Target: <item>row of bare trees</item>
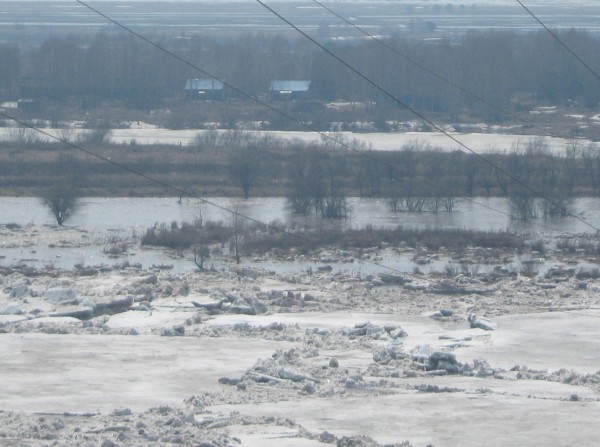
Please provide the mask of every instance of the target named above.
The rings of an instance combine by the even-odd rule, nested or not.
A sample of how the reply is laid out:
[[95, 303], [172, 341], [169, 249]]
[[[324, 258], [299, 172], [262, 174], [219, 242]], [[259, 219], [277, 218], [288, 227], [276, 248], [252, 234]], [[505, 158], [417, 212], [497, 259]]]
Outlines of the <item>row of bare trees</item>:
[[[222, 134], [213, 142], [199, 141], [197, 146], [169, 150], [170, 156], [166, 156], [164, 148], [147, 148], [144, 158], [130, 151], [129, 158], [123, 160], [130, 168], [169, 182], [194, 195], [235, 194], [237, 190], [245, 199], [252, 195], [288, 197], [290, 208], [297, 214], [314, 213], [326, 218], [343, 218], [351, 211], [346, 197], [353, 196], [381, 198], [387, 201], [391, 210], [399, 212], [453, 212], [456, 197], [471, 196], [498, 196], [511, 198], [513, 218], [524, 220], [539, 217], [554, 217], [567, 215], [572, 197], [600, 195], [600, 152], [592, 145], [573, 140], [561, 156], [553, 155], [543, 138], [525, 139], [505, 153], [486, 154], [487, 162], [469, 153], [436, 151], [417, 142], [410, 143], [398, 152], [376, 152], [358, 146], [355, 151], [344, 150], [333, 140], [326, 144], [278, 141], [262, 137], [248, 137]], [[37, 142], [33, 150], [24, 142], [20, 151], [0, 151], [0, 187], [16, 189], [28, 184], [45, 191], [51, 191], [58, 181], [69, 190], [77, 190], [84, 194], [135, 194], [136, 182], [116, 167], [83, 157], [75, 158], [50, 144]], [[100, 141], [95, 149], [108, 157], [116, 156], [121, 160], [125, 153]], [[234, 149], [227, 146], [233, 137], [240, 144]]]

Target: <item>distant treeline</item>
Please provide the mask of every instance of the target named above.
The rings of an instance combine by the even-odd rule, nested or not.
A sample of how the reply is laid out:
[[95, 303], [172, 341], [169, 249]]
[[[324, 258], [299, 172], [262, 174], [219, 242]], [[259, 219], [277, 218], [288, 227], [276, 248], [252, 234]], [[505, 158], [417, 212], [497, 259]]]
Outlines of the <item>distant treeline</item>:
[[[420, 41], [403, 38], [390, 38], [385, 41], [408, 58], [400, 57], [372, 40], [322, 41], [335, 53], [409, 105], [420, 110], [445, 113], [452, 117], [467, 111], [488, 120], [503, 118], [501, 111], [487, 105], [428, 74], [407, 59], [415, 61], [488, 102], [510, 111], [542, 104], [566, 104], [576, 102], [583, 106], [595, 107], [600, 100], [598, 81], [546, 32], [528, 33], [487, 31], [469, 33], [455, 40]], [[142, 108], [158, 107], [163, 101], [183, 97], [186, 79], [207, 77], [163, 52], [129, 35], [99, 34], [94, 37], [74, 36], [50, 38], [34, 50], [0, 44], [0, 101], [26, 98], [72, 104], [92, 108], [107, 101], [118, 101], [128, 106]], [[226, 39], [200, 35], [189, 37], [155, 36], [151, 38], [181, 57], [252, 95], [266, 94], [273, 79], [303, 79], [312, 81], [311, 94], [313, 100], [375, 101], [383, 115], [396, 107], [378, 91], [306, 39], [293, 39], [276, 34], [256, 33]], [[594, 69], [600, 72], [600, 40], [585, 32], [573, 30], [559, 33], [564, 42]]]

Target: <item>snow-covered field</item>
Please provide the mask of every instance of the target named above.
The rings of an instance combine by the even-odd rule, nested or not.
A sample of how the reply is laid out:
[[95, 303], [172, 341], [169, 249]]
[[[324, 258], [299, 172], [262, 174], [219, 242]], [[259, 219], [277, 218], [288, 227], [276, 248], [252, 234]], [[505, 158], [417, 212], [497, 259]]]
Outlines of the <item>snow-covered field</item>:
[[[407, 146], [430, 150], [453, 151], [458, 150], [467, 151], [464, 147], [440, 132], [394, 132], [384, 133], [380, 132], [364, 133], [343, 132], [327, 133], [328, 139], [316, 132], [288, 131], [243, 131], [251, 138], [271, 137], [288, 141], [299, 140], [305, 142], [335, 144], [330, 138], [337, 139], [353, 147], [387, 151], [400, 150]], [[149, 145], [162, 144], [176, 147], [194, 145], [197, 137], [212, 131], [204, 130], [172, 130], [149, 127], [125, 129], [113, 129], [109, 131], [106, 138], [110, 143], [122, 145]], [[477, 153], [501, 153], [510, 151], [516, 145], [524, 145], [536, 136], [531, 136], [506, 133], [473, 133], [454, 133], [450, 134], [458, 141]], [[550, 152], [559, 155], [563, 155], [573, 140], [547, 136], [543, 138]], [[74, 129], [65, 134], [64, 130], [44, 128], [43, 131], [55, 137], [75, 142], [90, 131], [86, 129]], [[23, 139], [23, 133], [10, 128], [0, 128], [0, 141], [18, 141]], [[25, 133], [40, 141], [57, 141], [52, 138], [30, 130]], [[582, 147], [591, 144], [597, 145], [581, 138], [577, 143]], [[217, 130], [217, 134], [227, 134], [228, 130]]]

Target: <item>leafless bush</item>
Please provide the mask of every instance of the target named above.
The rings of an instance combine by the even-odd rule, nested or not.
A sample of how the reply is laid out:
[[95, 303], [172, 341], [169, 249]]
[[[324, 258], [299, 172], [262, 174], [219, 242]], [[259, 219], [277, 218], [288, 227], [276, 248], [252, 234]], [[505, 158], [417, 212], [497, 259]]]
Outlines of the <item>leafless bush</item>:
[[530, 219], [534, 219], [538, 217], [538, 215], [535, 198], [534, 197], [526, 196], [515, 195], [510, 197], [510, 212], [511, 218], [517, 220], [526, 221]]
[[219, 131], [215, 129], [209, 129], [207, 130], [203, 130], [198, 132], [194, 138], [194, 142], [195, 146], [202, 148], [213, 148], [218, 147], [220, 137], [219, 136]]
[[593, 256], [600, 255], [600, 243], [590, 239], [584, 238], [570, 239], [564, 238], [557, 241], [557, 249], [565, 252], [572, 253], [581, 252], [587, 255]]
[[535, 241], [534, 241], [531, 246], [531, 250], [536, 251], [540, 253], [544, 253], [546, 252], [546, 248], [543, 240], [539, 239]]
[[[283, 251], [295, 249], [302, 253], [307, 253], [324, 246], [334, 246], [344, 248], [356, 248], [379, 247], [385, 244], [396, 246], [402, 244], [412, 247], [424, 247], [433, 250], [443, 247], [449, 250], [460, 252], [469, 247], [522, 249], [524, 245], [523, 238], [506, 232], [483, 232], [464, 230], [424, 230], [406, 229], [400, 227], [393, 229], [386, 229], [368, 228], [357, 230], [351, 229], [343, 231], [331, 229], [322, 229], [301, 233], [303, 238], [295, 238], [286, 233], [258, 234], [247, 233], [244, 246], [247, 251], [261, 253], [267, 252], [274, 249]], [[456, 274], [460, 273], [457, 268]]]
[[388, 203], [391, 211], [398, 212], [406, 212], [419, 213], [424, 212], [427, 208], [428, 203], [432, 203], [425, 197], [407, 196], [396, 196], [388, 198]]
[[94, 129], [90, 129], [79, 133], [78, 135], [77, 142], [80, 144], [100, 144], [105, 143], [109, 134], [109, 129], [105, 128], [96, 128]]
[[66, 142], [71, 142], [73, 138], [74, 134], [74, 129], [67, 127], [63, 127], [59, 129], [58, 128], [57, 136], [61, 141]]
[[18, 145], [30, 145], [39, 142], [39, 134], [35, 130], [25, 127], [19, 126], [21, 127], [14, 127], [9, 129], [8, 133], [8, 137], [9, 141], [16, 143]]
[[568, 198], [561, 198], [555, 196], [551, 201], [544, 199], [539, 199], [539, 205], [541, 209], [541, 213], [544, 218], [567, 217], [572, 214], [571, 207], [572, 209], [572, 199]]
[[[159, 246], [174, 249], [185, 249], [195, 246], [200, 238], [198, 224], [173, 222], [169, 225], [164, 223], [156, 224], [152, 227], [147, 229], [141, 240], [141, 245]], [[231, 236], [231, 229], [219, 222], [207, 221], [202, 223], [202, 227], [204, 244], [221, 243], [228, 241]]]
[[445, 211], [450, 213], [453, 212], [455, 204], [455, 198], [450, 196], [446, 196], [441, 198], [441, 203]]

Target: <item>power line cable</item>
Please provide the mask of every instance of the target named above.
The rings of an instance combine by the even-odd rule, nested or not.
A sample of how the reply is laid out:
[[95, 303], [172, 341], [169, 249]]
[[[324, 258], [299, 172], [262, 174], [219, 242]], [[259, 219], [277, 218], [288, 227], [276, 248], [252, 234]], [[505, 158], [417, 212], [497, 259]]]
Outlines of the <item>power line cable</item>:
[[[266, 223], [216, 203], [204, 198], [190, 194], [185, 190], [143, 173], [90, 150], [29, 124], [0, 110], [0, 116], [15, 122], [26, 128], [33, 130], [49, 138], [62, 143], [100, 160], [122, 169], [132, 174], [171, 190], [183, 196], [184, 195], [198, 200], [203, 203], [231, 213], [236, 216], [263, 226], [268, 229], [283, 233], [302, 241], [307, 242], [314, 242], [310, 239], [271, 224]], [[135, 32], [134, 34], [161, 50], [166, 51], [170, 54], [188, 65], [194, 66], [186, 60], [165, 49]], [[362, 259], [363, 262], [385, 269], [399, 273], [403, 273], [402, 271], [367, 259]], [[508, 214], [496, 209], [473, 201], [473, 203], [504, 214]], [[102, 14], [112, 22], [127, 30], [128, 28]], [[238, 89], [236, 90], [248, 97], [255, 99], [253, 97]], [[354, 150], [355, 149], [344, 143], [342, 144], [348, 147]], [[277, 108], [269, 107], [273, 110], [279, 112]], [[197, 69], [204, 73], [206, 72], [197, 67]], [[325, 133], [319, 133], [330, 138]], [[84, 3], [78, 0], [78, 2], [86, 6]], [[337, 140], [333, 140], [342, 143]]]
[[[517, 118], [516, 113], [491, 102], [477, 94], [446, 78], [440, 74], [420, 63], [414, 59], [399, 51], [393, 46], [383, 40], [378, 38], [364, 29], [360, 27], [347, 18], [338, 13], [318, 0], [313, 0], [313, 2], [333, 15], [354, 28], [370, 39], [376, 42], [400, 57], [406, 60], [414, 65], [445, 83], [455, 88], [464, 94], [471, 97], [492, 108], [504, 114]], [[543, 136], [557, 138], [561, 138], [557, 135], [546, 132]]]
[[[488, 101], [475, 93], [470, 91], [448, 79], [412, 58], [399, 51], [393, 46], [389, 44], [384, 40], [380, 39], [354, 23], [350, 20], [318, 0], [313, 0], [314, 3], [336, 17], [360, 32], [365, 36], [391, 51], [398, 56], [406, 60], [426, 72], [454, 88], [486, 105], [495, 109], [507, 115], [515, 116], [514, 113]], [[507, 215], [508, 217], [512, 218], [511, 214], [494, 209], [496, 212]], [[473, 201], [472, 203], [476, 204], [485, 208], [489, 208], [487, 205]], [[548, 229], [557, 230], [545, 225], [538, 224]], [[544, 135], [552, 137], [555, 135], [549, 134]]]
[[[503, 168], [472, 149], [438, 125], [421, 113], [406, 103], [364, 74], [359, 70], [313, 38], [289, 20], [260, 0], [254, 0], [275, 15], [343, 65], [371, 85], [388, 97], [402, 106], [423, 121], [442, 133], [463, 148], [508, 177], [510, 179], [526, 189], [559, 209], [564, 210], [564, 207], [545, 195], [539, 192]], [[600, 229], [576, 215], [565, 210], [571, 216], [600, 233]]]
[[[371, 159], [384, 166], [386, 166], [385, 162], [340, 140], [307, 124], [306, 123], [260, 99], [247, 93], [239, 88], [222, 79], [222, 83], [237, 93], [294, 122], [306, 129], [319, 135], [327, 140], [340, 145], [349, 150]], [[204, 69], [151, 40], [102, 12], [94, 8], [82, 0], [75, 0], [80, 4], [131, 34], [135, 36], [159, 50], [171, 56], [177, 60], [202, 74], [212, 78], [217, 79], [218, 77]], [[506, 216], [511, 217], [510, 214], [481, 203], [469, 198], [464, 198], [464, 200]], [[439, 187], [424, 179], [420, 179], [420, 181], [431, 186]], [[536, 223], [539, 227], [551, 228], [542, 224]], [[182, 194], [182, 191], [177, 192]]]
[[[386, 163], [379, 159], [344, 142], [339, 140], [324, 132], [318, 130], [289, 114], [256, 97], [251, 95], [239, 88], [224, 80], [220, 81], [237, 93], [296, 123], [302, 127], [318, 134], [325, 139], [340, 145], [345, 148], [373, 160], [386, 167]], [[218, 77], [213, 74], [162, 46], [144, 36], [109, 16], [94, 8], [82, 0], [76, 0], [77, 2], [129, 33], [137, 37], [160, 51], [162, 51], [195, 70], [205, 75], [215, 79]], [[463, 200], [476, 205], [506, 216], [512, 219], [512, 215], [508, 213], [485, 204], [476, 201], [470, 198], [463, 198]], [[537, 222], [533, 222], [534, 225], [554, 231], [559, 230]], [[420, 181], [430, 186], [439, 187], [439, 186], [419, 177]], [[178, 189], [179, 194], [186, 195], [186, 192]], [[445, 135], [450, 136], [447, 132], [442, 131]], [[485, 161], [486, 159], [473, 152]], [[226, 210], [230, 212], [235, 213], [233, 210]], [[431, 123], [436, 128], [435, 124]]]
[[600, 81], [600, 75], [591, 67], [576, 53], [554, 32], [543, 22], [534, 14], [532, 10], [527, 7], [521, 0], [516, 0], [528, 14], [532, 16], [549, 34], [579, 62], [597, 79]]
[[[490, 102], [478, 95], [468, 90], [448, 79], [412, 58], [399, 51], [394, 47], [383, 40], [378, 38], [361, 27], [360, 27], [347, 18], [338, 13], [318, 0], [313, 0], [314, 3], [357, 30], [365, 36], [391, 51], [398, 56], [406, 60], [426, 72], [454, 88], [486, 105], [495, 109], [505, 114], [514, 116], [514, 113], [505, 109], [498, 105]], [[499, 210], [495, 209], [496, 212], [502, 213], [512, 218], [509, 213], [505, 213]], [[472, 202], [486, 208], [487, 206], [477, 202]], [[551, 134], [546, 134], [546, 136], [554, 136]], [[544, 225], [544, 227], [553, 229]]]
[[[379, 158], [372, 156], [365, 152], [357, 149], [350, 145], [314, 128], [266, 102], [249, 94], [237, 87], [227, 82], [222, 80], [223, 84], [245, 97], [292, 121], [309, 130], [318, 134], [324, 138], [361, 155], [371, 159], [383, 165], [386, 165]], [[152, 46], [199, 72], [214, 79], [218, 78], [213, 74], [151, 40], [109, 16], [94, 8], [81, 0], [75, 0], [80, 4], [131, 34], [137, 37]], [[469, 198], [463, 198], [466, 201], [506, 216], [512, 218], [510, 214], [490, 206], [481, 203]], [[197, 198], [208, 204], [213, 205], [232, 213], [240, 215], [236, 211], [225, 208], [216, 204], [211, 203], [205, 199]], [[180, 189], [172, 186], [172, 189], [181, 195], [188, 195], [186, 191]], [[534, 222], [534, 225], [555, 231], [557, 230], [546, 225]], [[431, 186], [438, 186], [421, 178], [420, 181]], [[267, 226], [269, 225], [255, 219], [250, 218], [248, 219]], [[451, 136], [446, 132], [442, 132], [448, 136]]]
[[[224, 206], [202, 197], [191, 194], [185, 190], [139, 171], [95, 152], [45, 131], [0, 110], [0, 116], [17, 123], [24, 127], [37, 132], [51, 139], [59, 142], [71, 147], [84, 153], [91, 157], [96, 158], [144, 179], [180, 194], [200, 201], [200, 203], [209, 205], [230, 213], [241, 218], [257, 224], [267, 229], [282, 233], [301, 241], [311, 243], [315, 242], [311, 239], [272, 224], [267, 223]], [[368, 259], [359, 258], [363, 262], [398, 273], [404, 272]]]
[[[163, 187], [172, 190], [182, 196], [185, 195], [206, 204], [228, 212], [269, 229], [284, 233], [297, 239], [307, 242], [314, 242], [310, 239], [299, 235], [243, 214], [229, 208], [223, 206], [201, 197], [190, 194], [187, 191], [126, 166], [111, 159], [84, 148], [69, 141], [55, 136], [48, 132], [44, 131], [5, 113], [0, 110], [0, 115], [25, 127], [38, 132], [50, 138], [72, 147], [100, 160], [106, 162]], [[169, 51], [105, 15], [97, 11], [101, 15], [126, 30], [132, 33], [148, 43], [203, 73], [209, 76], [214, 77], [209, 73], [190, 63], [186, 60]], [[317, 132], [322, 136], [358, 153], [373, 159], [383, 164], [382, 161], [375, 157], [370, 157], [364, 152], [357, 149], [322, 132]], [[465, 200], [477, 205], [498, 213], [511, 217], [508, 213], [502, 211], [492, 207], [467, 198]], [[365, 262], [395, 272], [402, 273], [401, 271], [385, 265], [373, 261], [363, 260]], [[272, 110], [285, 116], [303, 125], [300, 121], [269, 105], [270, 104], [262, 103]], [[240, 93], [260, 103], [257, 99], [239, 89], [230, 86]], [[534, 225], [550, 229], [556, 232], [556, 229], [535, 222]], [[309, 130], [313, 130], [310, 126], [306, 126]], [[83, 2], [79, 2], [86, 6]]]
[[464, 94], [473, 98], [488, 106], [506, 114], [512, 115], [512, 113], [497, 105], [488, 101], [484, 98], [469, 90], [436, 72], [407, 55], [401, 52], [394, 47], [383, 40], [378, 38], [355, 24], [350, 20], [338, 13], [318, 0], [313, 0], [313, 2], [350, 26], [354, 28], [370, 39], [376, 42], [391, 51], [395, 54], [411, 63], [427, 73], [456, 89]]

